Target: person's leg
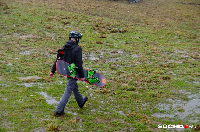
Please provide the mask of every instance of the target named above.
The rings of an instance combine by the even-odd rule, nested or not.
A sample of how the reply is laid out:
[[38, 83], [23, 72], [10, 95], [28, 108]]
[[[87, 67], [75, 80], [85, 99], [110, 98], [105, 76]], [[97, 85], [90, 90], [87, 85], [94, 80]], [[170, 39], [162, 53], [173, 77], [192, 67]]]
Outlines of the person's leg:
[[83, 98], [81, 94], [78, 89], [78, 84], [76, 83], [73, 91], [75, 98], [78, 104], [79, 105], [83, 104]]
[[61, 99], [60, 98], [60, 102], [59, 102], [55, 111], [56, 114], [62, 114], [64, 111], [64, 109], [68, 101], [69, 97], [70, 97], [72, 92], [77, 84], [76, 81], [78, 81], [72, 78], [69, 78], [68, 81], [68, 83], [64, 93]]
[[82, 97], [82, 96], [78, 89], [78, 85], [76, 82], [76, 84], [73, 91], [75, 98], [80, 108], [82, 108], [83, 107], [85, 103], [88, 99], [85, 95], [85, 97]]

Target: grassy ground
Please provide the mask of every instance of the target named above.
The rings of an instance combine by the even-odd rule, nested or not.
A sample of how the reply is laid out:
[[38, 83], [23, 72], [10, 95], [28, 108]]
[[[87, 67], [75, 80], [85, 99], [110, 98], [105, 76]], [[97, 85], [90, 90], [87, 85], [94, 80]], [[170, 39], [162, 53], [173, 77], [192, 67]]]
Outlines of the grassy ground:
[[[47, 0], [27, 0], [17, 1], [5, 0], [0, 2], [1, 17], [0, 40], [0, 102], [1, 106], [0, 115], [0, 131], [73, 131], [188, 131], [198, 131], [200, 128], [200, 108], [199, 104], [200, 78], [200, 32], [199, 28], [200, 22], [200, 4], [199, 0], [144, 0], [135, 4], [129, 4], [125, 1], [79, 0]], [[83, 109], [79, 108], [72, 94], [68, 103], [65, 108], [65, 115], [61, 117], [54, 117], [53, 115], [56, 105], [63, 93], [67, 82], [66, 78], [57, 74], [51, 79], [49, 77], [50, 70], [56, 56], [56, 51], [67, 41], [68, 33], [73, 30], [77, 30], [83, 34], [83, 38], [80, 43], [83, 50], [84, 68], [95, 68], [106, 76], [108, 81], [103, 89], [78, 81], [79, 89], [82, 94], [88, 96], [89, 100]], [[190, 129], [158, 129], [158, 124], [178, 124], [182, 125], [186, 124], [197, 126]]]

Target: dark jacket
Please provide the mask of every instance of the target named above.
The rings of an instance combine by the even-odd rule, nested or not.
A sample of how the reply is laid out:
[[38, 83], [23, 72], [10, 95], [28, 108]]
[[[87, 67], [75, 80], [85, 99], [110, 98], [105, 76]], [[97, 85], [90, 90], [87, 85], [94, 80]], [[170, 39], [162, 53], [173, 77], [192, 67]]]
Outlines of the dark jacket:
[[54, 73], [55, 73], [56, 69], [56, 62], [59, 57], [64, 58], [64, 52], [66, 47], [69, 46], [73, 46], [73, 48], [71, 52], [71, 63], [73, 63], [78, 67], [77, 72], [79, 75], [81, 79], [82, 77], [83, 79], [84, 75], [82, 64], [83, 64], [82, 59], [82, 48], [79, 46], [78, 46], [76, 42], [71, 40], [68, 40], [62, 48], [58, 50], [57, 58], [52, 67], [51, 72]]

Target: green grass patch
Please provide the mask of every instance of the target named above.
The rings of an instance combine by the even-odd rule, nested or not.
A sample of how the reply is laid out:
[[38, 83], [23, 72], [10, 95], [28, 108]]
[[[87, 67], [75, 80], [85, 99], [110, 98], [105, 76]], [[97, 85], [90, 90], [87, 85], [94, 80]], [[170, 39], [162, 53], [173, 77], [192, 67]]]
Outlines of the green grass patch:
[[[0, 26], [0, 99], [1, 106], [0, 115], [0, 131], [164, 131], [167, 129], [158, 129], [158, 124], [183, 124], [196, 125], [198, 128], [185, 130], [188, 131], [198, 131], [200, 115], [196, 113], [195, 117], [194, 112], [199, 110], [198, 106], [189, 111], [181, 106], [173, 107], [169, 110], [167, 106], [160, 108], [159, 103], [161, 106], [165, 104], [173, 105], [173, 100], [179, 100], [186, 102], [198, 100], [199, 92], [200, 75], [199, 70], [200, 61], [199, 28], [199, 1], [195, 0], [183, 1], [178, 0], [160, 1], [144, 1], [134, 4], [129, 4], [121, 0], [116, 2], [112, 1], [79, 0], [77, 1], [31, 1], [27, 0], [23, 1], [16, 1], [8, 0], [0, 3], [0, 13], [1, 17]], [[89, 99], [83, 109], [79, 108], [72, 94], [65, 108], [65, 115], [61, 117], [54, 117], [53, 114], [57, 103], [62, 95], [66, 86], [67, 78], [56, 73], [52, 79], [49, 78], [50, 70], [55, 59], [57, 50], [62, 47], [68, 39], [68, 35], [71, 30], [77, 30], [83, 34], [80, 44], [83, 50], [83, 67], [88, 68], [94, 68], [105, 75], [107, 79], [107, 83], [104, 88], [100, 89], [87, 83], [78, 82], [80, 92]], [[176, 117], [177, 112], [188, 115], [184, 118]], [[161, 115], [160, 117], [154, 116], [156, 113]]]

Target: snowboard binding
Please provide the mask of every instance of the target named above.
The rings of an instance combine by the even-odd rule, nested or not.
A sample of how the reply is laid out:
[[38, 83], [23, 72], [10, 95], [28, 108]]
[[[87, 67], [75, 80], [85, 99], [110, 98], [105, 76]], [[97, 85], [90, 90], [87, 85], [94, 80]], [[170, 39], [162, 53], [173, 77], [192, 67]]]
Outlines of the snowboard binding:
[[91, 68], [88, 72], [88, 74], [86, 80], [87, 81], [91, 83], [99, 82], [98, 83], [100, 82], [99, 78], [95, 77], [94, 76], [95, 72], [96, 74], [96, 70], [92, 69]]
[[69, 71], [69, 76], [71, 77], [75, 77], [77, 72], [76, 71], [76, 70], [78, 67], [77, 68], [73, 62], [72, 65], [71, 63], [68, 67]]

